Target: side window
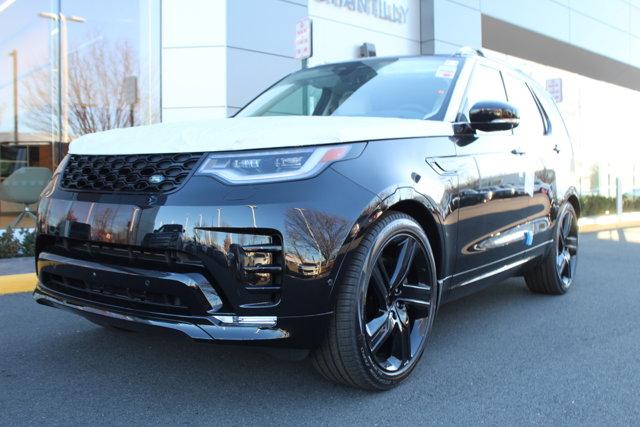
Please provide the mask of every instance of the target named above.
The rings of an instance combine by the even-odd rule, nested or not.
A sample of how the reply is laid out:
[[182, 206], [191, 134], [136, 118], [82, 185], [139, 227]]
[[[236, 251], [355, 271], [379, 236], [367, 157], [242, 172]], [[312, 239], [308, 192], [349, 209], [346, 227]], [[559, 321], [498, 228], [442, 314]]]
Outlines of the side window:
[[507, 91], [509, 103], [517, 107], [520, 113], [520, 123], [518, 127], [513, 130], [516, 135], [535, 135], [540, 136], [545, 133], [545, 127], [544, 122], [537, 104], [530, 90], [525, 82], [516, 77], [509, 74], [504, 74], [504, 80]]
[[498, 70], [482, 65], [478, 65], [474, 71], [467, 92], [466, 99], [463, 110], [465, 120], [469, 119], [469, 112], [473, 105], [480, 101], [507, 101], [505, 90], [502, 79], [501, 74]]

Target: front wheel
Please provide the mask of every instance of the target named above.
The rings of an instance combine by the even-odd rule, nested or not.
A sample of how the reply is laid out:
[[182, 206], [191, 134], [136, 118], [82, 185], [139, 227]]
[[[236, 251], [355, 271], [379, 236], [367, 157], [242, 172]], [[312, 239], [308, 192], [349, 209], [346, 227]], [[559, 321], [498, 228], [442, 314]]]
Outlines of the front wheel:
[[548, 253], [541, 263], [525, 274], [525, 280], [528, 287], [532, 292], [555, 295], [565, 294], [574, 281], [578, 259], [578, 231], [577, 216], [573, 207], [570, 203], [566, 203], [560, 211], [558, 218], [554, 236], [554, 246]]
[[434, 256], [427, 237], [419, 224], [409, 216], [401, 213], [392, 213], [385, 216], [369, 230], [352, 256], [338, 286], [334, 313], [322, 345], [313, 352], [312, 359], [317, 370], [329, 380], [368, 390], [385, 390], [393, 387], [406, 378], [415, 367], [423, 352], [429, 338], [436, 312], [437, 296], [437, 283]]

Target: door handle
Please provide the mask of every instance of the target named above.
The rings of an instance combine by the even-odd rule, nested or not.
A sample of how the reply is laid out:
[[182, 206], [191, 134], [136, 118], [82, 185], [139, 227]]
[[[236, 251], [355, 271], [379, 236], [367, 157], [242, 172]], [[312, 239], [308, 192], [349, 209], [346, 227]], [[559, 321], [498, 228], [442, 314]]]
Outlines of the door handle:
[[512, 149], [511, 152], [511, 154], [516, 155], [524, 155], [525, 153], [525, 152], [518, 149]]
[[445, 157], [439, 158], [426, 158], [426, 162], [431, 166], [434, 171], [440, 175], [455, 175], [457, 172], [457, 167], [458, 167], [456, 158], [449, 159]]
[[560, 148], [558, 144], [556, 144], [553, 149], [555, 152], [559, 154], [560, 152]]

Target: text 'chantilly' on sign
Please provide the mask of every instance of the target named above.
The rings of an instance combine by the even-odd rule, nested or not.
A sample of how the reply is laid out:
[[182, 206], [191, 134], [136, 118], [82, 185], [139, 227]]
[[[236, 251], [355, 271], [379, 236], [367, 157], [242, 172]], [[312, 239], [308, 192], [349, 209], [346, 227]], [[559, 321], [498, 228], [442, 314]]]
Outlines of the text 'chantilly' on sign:
[[383, 0], [317, 0], [317, 1], [333, 5], [337, 7], [343, 8], [376, 17], [381, 19], [403, 24], [407, 22], [407, 18], [409, 10], [408, 7], [401, 5], [396, 2]]

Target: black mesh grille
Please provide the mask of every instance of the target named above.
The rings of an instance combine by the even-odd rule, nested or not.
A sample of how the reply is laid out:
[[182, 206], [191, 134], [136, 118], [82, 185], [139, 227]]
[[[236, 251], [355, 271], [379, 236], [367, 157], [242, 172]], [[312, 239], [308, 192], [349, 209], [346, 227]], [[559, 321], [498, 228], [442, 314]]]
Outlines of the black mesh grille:
[[[198, 300], [183, 289], [176, 289], [172, 292], [161, 292], [137, 288], [125, 283], [95, 283], [76, 278], [68, 277], [43, 271], [41, 275], [42, 284], [48, 288], [58, 292], [92, 301], [126, 308], [150, 311], [161, 313], [183, 315], [198, 314], [197, 308], [193, 310], [192, 306], [198, 307]], [[201, 308], [200, 312], [206, 311]]]
[[75, 191], [120, 192], [169, 192], [178, 188], [189, 176], [202, 157], [203, 153], [179, 153], [175, 154], [114, 155], [71, 155], [64, 171], [61, 183], [62, 188]]

